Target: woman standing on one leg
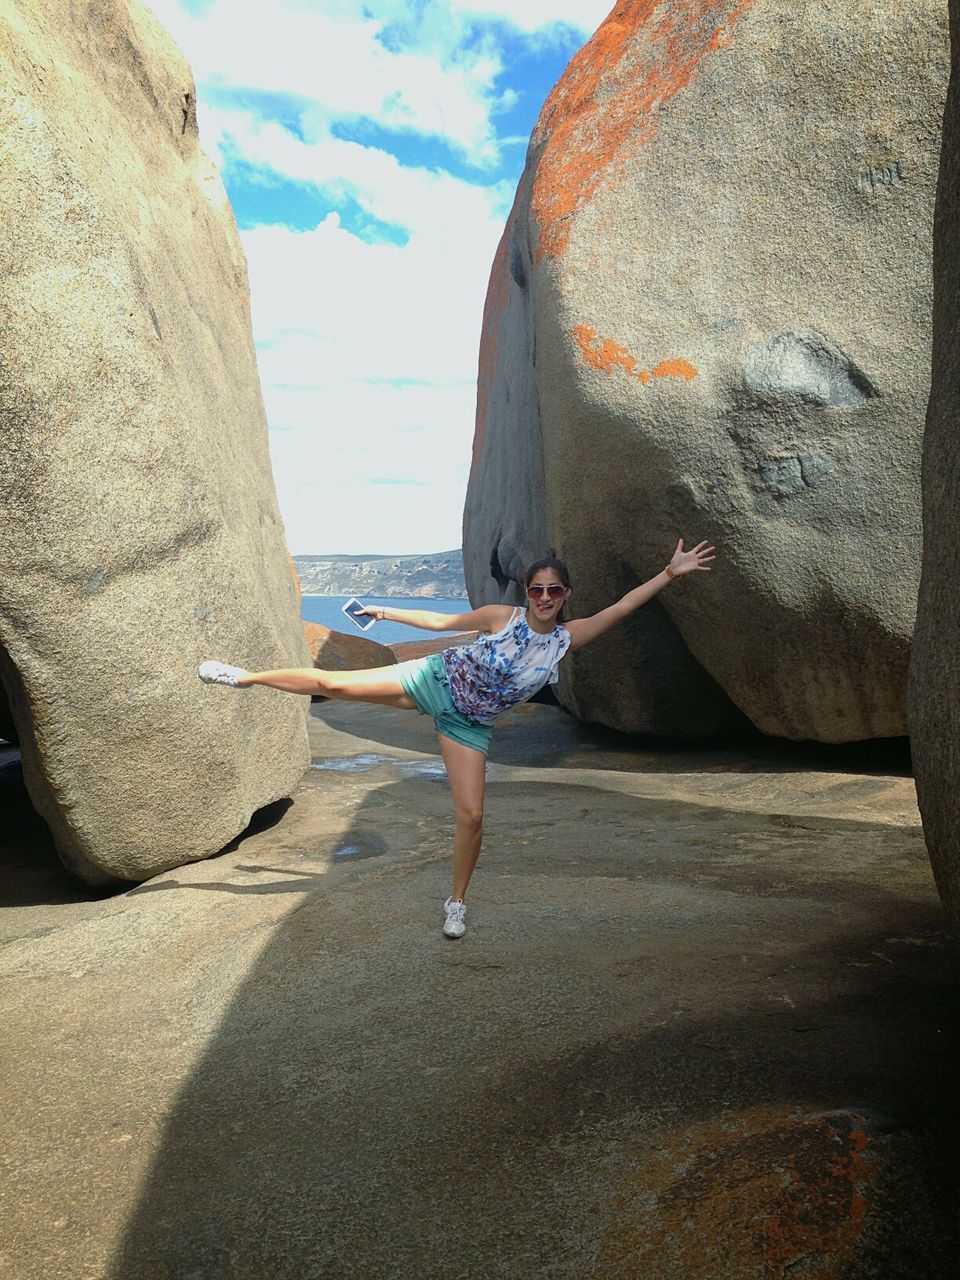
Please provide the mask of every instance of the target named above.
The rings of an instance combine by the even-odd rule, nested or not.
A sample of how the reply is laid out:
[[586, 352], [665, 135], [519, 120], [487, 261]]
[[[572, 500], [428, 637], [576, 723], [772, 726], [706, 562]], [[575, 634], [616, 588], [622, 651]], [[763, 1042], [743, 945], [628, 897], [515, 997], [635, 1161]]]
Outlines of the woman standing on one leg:
[[709, 571], [715, 549], [704, 541], [686, 552], [681, 539], [666, 568], [607, 608], [587, 618], [561, 622], [561, 612], [572, 590], [566, 565], [551, 556], [536, 562], [526, 573], [527, 608], [491, 604], [457, 616], [376, 606], [363, 611], [379, 619], [403, 623], [431, 631], [480, 631], [480, 637], [471, 644], [398, 665], [363, 671], [330, 672], [317, 669], [283, 669], [253, 673], [218, 662], [204, 662], [198, 671], [202, 680], [241, 688], [259, 685], [291, 693], [374, 703], [421, 712], [433, 718], [454, 801], [456, 815], [452, 893], [444, 904], [444, 935], [457, 939], [465, 933], [465, 896], [481, 847], [486, 758], [493, 725], [501, 712], [532, 697], [541, 687], [558, 679], [557, 665], [568, 649], [580, 649], [623, 621], [678, 577], [696, 571]]

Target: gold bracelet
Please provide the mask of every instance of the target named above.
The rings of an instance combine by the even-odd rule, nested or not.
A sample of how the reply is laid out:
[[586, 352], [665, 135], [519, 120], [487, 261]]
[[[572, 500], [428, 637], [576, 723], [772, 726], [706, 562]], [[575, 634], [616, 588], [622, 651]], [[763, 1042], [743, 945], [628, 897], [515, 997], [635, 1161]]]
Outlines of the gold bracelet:
[[672, 581], [676, 576], [670, 564], [666, 564], [664, 571], [669, 579]]

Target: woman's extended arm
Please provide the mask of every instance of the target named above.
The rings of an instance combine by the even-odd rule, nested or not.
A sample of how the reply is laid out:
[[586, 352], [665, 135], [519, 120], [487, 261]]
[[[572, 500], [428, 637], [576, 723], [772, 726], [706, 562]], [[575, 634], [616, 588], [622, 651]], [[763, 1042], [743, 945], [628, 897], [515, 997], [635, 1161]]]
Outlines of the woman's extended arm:
[[710, 571], [711, 563], [716, 559], [714, 547], [703, 541], [689, 551], [683, 551], [683, 540], [679, 539], [676, 549], [667, 567], [654, 577], [629, 592], [613, 605], [587, 618], [573, 620], [565, 624], [571, 636], [571, 649], [575, 650], [593, 641], [629, 616], [655, 596], [674, 579], [695, 571]]
[[434, 632], [497, 631], [506, 625], [514, 611], [511, 606], [499, 605], [489, 605], [461, 614], [446, 614], [432, 611], [403, 609], [390, 606], [370, 606], [357, 611], [374, 617], [379, 620], [399, 623]]

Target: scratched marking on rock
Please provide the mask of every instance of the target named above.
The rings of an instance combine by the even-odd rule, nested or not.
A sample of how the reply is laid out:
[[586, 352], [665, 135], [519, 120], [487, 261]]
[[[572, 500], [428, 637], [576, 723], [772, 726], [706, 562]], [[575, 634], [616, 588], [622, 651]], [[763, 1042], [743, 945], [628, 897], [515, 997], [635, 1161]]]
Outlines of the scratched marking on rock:
[[861, 192], [871, 194], [879, 188], [890, 188], [900, 185], [904, 179], [901, 165], [898, 160], [889, 164], [874, 167], [861, 171], [858, 177], [858, 187]]

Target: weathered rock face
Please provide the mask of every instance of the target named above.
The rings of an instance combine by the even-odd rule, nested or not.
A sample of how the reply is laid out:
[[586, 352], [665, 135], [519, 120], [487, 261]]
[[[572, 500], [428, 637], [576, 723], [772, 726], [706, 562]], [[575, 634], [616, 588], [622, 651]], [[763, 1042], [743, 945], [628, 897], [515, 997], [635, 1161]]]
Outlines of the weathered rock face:
[[678, 538], [714, 540], [722, 553], [715, 573], [673, 586], [630, 623], [564, 663], [560, 697], [581, 716], [629, 729], [704, 734], [749, 720], [764, 733], [837, 742], [899, 734], [905, 731], [905, 678], [919, 567], [919, 453], [929, 374], [930, 241], [940, 122], [947, 71], [947, 32], [942, 0], [862, 0], [832, 9], [810, 0], [622, 0], [589, 45], [576, 56], [543, 109], [491, 280], [481, 353], [476, 450], [464, 520], [466, 579], [474, 601], [514, 598], [517, 567], [552, 544], [572, 568], [574, 614], [591, 612], [661, 568]]
[[222, 184], [198, 146], [191, 73], [168, 37], [139, 0], [7, 0], [0, 29], [0, 376], [0, 663], [22, 746], [29, 790], [67, 865], [87, 881], [135, 880], [216, 851], [245, 827], [254, 809], [290, 793], [308, 762], [304, 701], [254, 690], [253, 697], [199, 684], [197, 662], [215, 656], [258, 668], [308, 662], [273, 486], [248, 313], [245, 263]]
[[395, 664], [397, 660], [393, 650], [362, 635], [354, 636], [332, 630], [320, 624], [305, 621], [303, 627], [313, 667], [337, 671], [370, 669]]
[[[932, 388], [923, 447], [923, 566], [910, 673], [910, 730], [917, 789], [926, 840], [940, 893], [955, 928], [960, 931], [960, 646], [960, 441], [956, 428], [960, 412], [960, 153], [960, 70], [955, 57], [945, 117], [934, 245], [935, 302]], [[951, 0], [951, 18], [955, 42], [960, 34], [960, 4]]]

